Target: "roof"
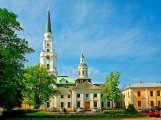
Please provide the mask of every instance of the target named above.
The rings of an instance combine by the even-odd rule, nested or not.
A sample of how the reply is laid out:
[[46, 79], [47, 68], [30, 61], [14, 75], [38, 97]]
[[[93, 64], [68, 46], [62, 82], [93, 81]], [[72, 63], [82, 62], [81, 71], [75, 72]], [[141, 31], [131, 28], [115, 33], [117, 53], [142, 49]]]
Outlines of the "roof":
[[50, 10], [48, 9], [47, 21], [46, 26], [46, 32], [51, 32], [51, 27], [50, 14]]
[[80, 89], [85, 89], [88, 90], [86, 89], [95, 90], [100, 90], [100, 87], [97, 86], [89, 82], [85, 82], [83, 83], [79, 83], [77, 86], [73, 87], [73, 90]]
[[123, 90], [130, 88], [142, 88], [155, 87], [161, 87], [161, 83], [157, 82], [148, 83], [140, 82], [138, 83], [137, 83], [130, 85], [130, 84], [122, 89]]
[[57, 76], [56, 84], [75, 84], [75, 79], [71, 77], [67, 76]]

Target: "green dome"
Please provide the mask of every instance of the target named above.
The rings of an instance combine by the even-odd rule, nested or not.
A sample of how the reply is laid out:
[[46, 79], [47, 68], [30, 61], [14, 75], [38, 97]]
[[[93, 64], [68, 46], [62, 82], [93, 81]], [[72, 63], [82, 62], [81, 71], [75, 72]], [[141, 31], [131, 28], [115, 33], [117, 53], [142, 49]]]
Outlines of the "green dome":
[[56, 83], [59, 84], [75, 84], [75, 82], [74, 78], [67, 76], [57, 76], [57, 78]]

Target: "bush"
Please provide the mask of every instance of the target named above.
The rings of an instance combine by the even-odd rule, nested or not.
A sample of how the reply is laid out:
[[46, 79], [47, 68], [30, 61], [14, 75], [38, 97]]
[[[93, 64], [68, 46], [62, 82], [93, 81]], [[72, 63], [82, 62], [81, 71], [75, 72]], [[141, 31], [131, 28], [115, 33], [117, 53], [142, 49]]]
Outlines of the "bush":
[[119, 114], [125, 112], [122, 110], [112, 110], [108, 111], [104, 111], [104, 114]]
[[3, 111], [3, 116], [13, 116], [11, 117], [23, 116], [27, 113], [31, 113], [39, 111], [37, 110], [32, 110], [28, 109], [26, 110], [15, 110], [7, 111]]
[[135, 108], [133, 104], [129, 104], [128, 108], [126, 109], [125, 109], [124, 113], [127, 114], [137, 114], [138, 113]]

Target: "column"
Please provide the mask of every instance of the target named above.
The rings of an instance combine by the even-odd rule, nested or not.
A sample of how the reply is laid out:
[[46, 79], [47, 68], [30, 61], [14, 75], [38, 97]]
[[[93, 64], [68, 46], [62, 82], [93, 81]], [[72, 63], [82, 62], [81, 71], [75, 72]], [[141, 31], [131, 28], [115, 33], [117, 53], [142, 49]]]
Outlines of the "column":
[[92, 92], [90, 95], [90, 102], [91, 100], [90, 104], [90, 108], [93, 108], [94, 106], [94, 97]]
[[97, 104], [98, 104], [97, 106], [100, 110], [101, 108], [101, 94], [99, 93], [97, 93], [98, 97], [98, 101]]

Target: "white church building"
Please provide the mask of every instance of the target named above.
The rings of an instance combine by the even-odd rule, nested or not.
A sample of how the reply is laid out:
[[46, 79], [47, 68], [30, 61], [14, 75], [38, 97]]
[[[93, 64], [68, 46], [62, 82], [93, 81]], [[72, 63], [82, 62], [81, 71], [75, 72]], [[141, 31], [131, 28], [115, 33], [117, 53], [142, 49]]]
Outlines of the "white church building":
[[67, 76], [59, 76], [58, 72], [56, 67], [57, 57], [56, 53], [54, 49], [54, 43], [53, 35], [51, 27], [50, 14], [50, 10], [48, 10], [47, 20], [46, 25], [46, 30], [44, 34], [43, 47], [43, 48], [40, 54], [40, 64], [45, 65], [50, 75], [52, 74], [56, 76], [57, 78], [55, 87], [59, 90], [61, 94], [57, 96], [53, 97], [50, 98], [47, 107], [52, 108], [50, 107], [54, 107], [58, 110], [60, 110], [60, 108], [65, 108], [70, 111], [73, 111], [80, 107], [82, 107], [86, 110], [90, 110], [94, 107], [98, 107], [100, 109], [104, 109], [111, 108], [112, 104], [111, 106], [112, 103], [108, 101], [103, 101], [101, 97], [101, 93], [100, 92], [102, 84], [96, 84], [92, 83], [92, 81], [88, 76], [88, 67], [86, 63], [85, 62], [85, 58], [82, 52], [80, 58], [80, 63], [78, 66], [78, 78], [75, 80], [74, 78]]

